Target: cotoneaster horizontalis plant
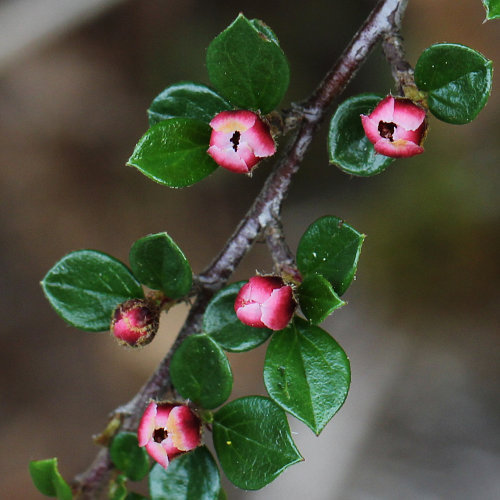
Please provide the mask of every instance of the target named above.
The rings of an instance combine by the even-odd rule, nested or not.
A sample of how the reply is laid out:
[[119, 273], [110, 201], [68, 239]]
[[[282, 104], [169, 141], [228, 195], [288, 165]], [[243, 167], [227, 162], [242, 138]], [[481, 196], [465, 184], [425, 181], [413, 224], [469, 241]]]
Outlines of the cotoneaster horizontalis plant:
[[[98, 440], [102, 446], [93, 464], [69, 485], [58, 472], [56, 459], [33, 461], [29, 467], [35, 485], [43, 494], [64, 500], [108, 497], [114, 500], [141, 499], [131, 483], [149, 476], [149, 499], [202, 500], [227, 498], [221, 486], [219, 467], [206, 444], [212, 440], [221, 469], [230, 481], [242, 489], [257, 490], [271, 482], [286, 468], [302, 460], [289, 429], [287, 413], [305, 423], [318, 436], [346, 399], [351, 379], [349, 360], [341, 346], [319, 324], [345, 303], [341, 297], [354, 279], [364, 235], [337, 216], [324, 215], [309, 224], [293, 253], [283, 234], [280, 214], [284, 198], [314, 136], [334, 99], [338, 98], [377, 43], [381, 43], [395, 79], [395, 89], [384, 96], [366, 93], [341, 101], [331, 118], [328, 136], [329, 161], [348, 174], [367, 177], [383, 172], [395, 159], [422, 154], [431, 116], [452, 124], [465, 124], [475, 118], [487, 101], [491, 89], [492, 63], [477, 51], [456, 43], [438, 43], [424, 50], [414, 69], [405, 58], [400, 31], [406, 0], [380, 0], [340, 57], [311, 96], [285, 112], [278, 109], [290, 80], [288, 61], [273, 31], [261, 21], [240, 15], [208, 46], [206, 64], [212, 87], [190, 82], [171, 85], [154, 99], [148, 111], [150, 126], [136, 146], [127, 163], [161, 185], [178, 188], [197, 183], [222, 166], [226, 175], [250, 174], [254, 168], [270, 169], [262, 189], [227, 243], [207, 268], [194, 275], [182, 250], [165, 231], [145, 236], [131, 245], [128, 265], [97, 250], [79, 250], [66, 255], [50, 269], [42, 282], [43, 291], [56, 312], [70, 325], [86, 331], [109, 331], [126, 348], [151, 347], [163, 312], [189, 297], [193, 300], [189, 315], [174, 344], [141, 390], [127, 403], [115, 410]], [[247, 352], [269, 340], [263, 374], [267, 395], [242, 397], [228, 402], [233, 386], [232, 370], [225, 352]], [[244, 282], [227, 284], [234, 270], [261, 235], [265, 237], [275, 267]], [[498, 1], [485, 1], [489, 18], [498, 16]]]

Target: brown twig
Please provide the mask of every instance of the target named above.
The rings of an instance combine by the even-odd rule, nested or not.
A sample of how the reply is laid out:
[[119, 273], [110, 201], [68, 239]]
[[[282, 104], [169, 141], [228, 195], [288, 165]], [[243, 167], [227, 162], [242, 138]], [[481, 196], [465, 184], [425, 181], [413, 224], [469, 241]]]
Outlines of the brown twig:
[[[223, 287], [244, 256], [249, 252], [256, 240], [268, 226], [273, 225], [275, 230], [279, 225], [281, 207], [290, 185], [292, 176], [298, 169], [317, 129], [333, 99], [339, 96], [381, 37], [399, 30], [407, 0], [381, 0], [376, 6], [336, 63], [309, 99], [300, 107], [294, 107], [298, 116], [296, 133], [281, 156], [251, 207], [217, 257], [198, 277], [199, 291], [187, 319], [174, 344], [151, 377], [131, 401], [113, 412], [113, 416], [119, 415], [123, 417], [122, 430], [134, 430], [149, 398], [162, 398], [171, 388], [169, 366], [172, 355], [186, 337], [200, 331], [202, 316], [210, 299], [216, 291]], [[87, 470], [75, 478], [74, 489], [78, 499], [97, 499], [100, 492], [104, 491], [113, 469], [107, 448], [102, 448]], [[278, 245], [275, 251], [288, 253], [283, 246]], [[294, 259], [289, 255], [280, 255], [276, 258]]]

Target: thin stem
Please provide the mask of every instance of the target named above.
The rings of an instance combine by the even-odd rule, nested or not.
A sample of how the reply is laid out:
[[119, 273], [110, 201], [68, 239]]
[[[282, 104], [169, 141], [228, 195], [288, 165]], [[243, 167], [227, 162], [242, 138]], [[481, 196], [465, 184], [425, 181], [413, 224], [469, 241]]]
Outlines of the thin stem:
[[[290, 185], [292, 176], [298, 169], [317, 129], [333, 99], [339, 96], [381, 37], [399, 29], [407, 0], [381, 0], [376, 6], [336, 63], [306, 103], [293, 111], [301, 118], [297, 122], [298, 130], [272, 171], [249, 210], [216, 258], [198, 277], [199, 291], [185, 323], [172, 347], [150, 378], [132, 400], [112, 413], [123, 416], [122, 430], [135, 430], [141, 414], [149, 399], [163, 397], [171, 388], [169, 366], [173, 353], [187, 336], [200, 331], [202, 317], [211, 296], [224, 285], [243, 258], [251, 249], [256, 240], [270, 224], [276, 229], [279, 225], [281, 207]], [[79, 499], [95, 499], [98, 491], [102, 491], [109, 480], [113, 467], [109, 457], [108, 448], [103, 448], [99, 453], [89, 469], [75, 478], [74, 491]], [[271, 238], [271, 251], [286, 252], [282, 244], [275, 245], [276, 241]]]

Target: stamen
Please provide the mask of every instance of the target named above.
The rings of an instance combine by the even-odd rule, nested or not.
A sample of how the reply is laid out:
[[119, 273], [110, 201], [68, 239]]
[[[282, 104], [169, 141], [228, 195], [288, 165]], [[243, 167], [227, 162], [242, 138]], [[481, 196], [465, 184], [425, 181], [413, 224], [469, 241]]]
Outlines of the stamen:
[[235, 131], [233, 134], [233, 135], [230, 140], [231, 143], [233, 143], [233, 148], [236, 153], [239, 143], [240, 137], [241, 135], [239, 131]]
[[166, 429], [164, 428], [156, 428], [153, 433], [153, 439], [156, 443], [160, 443], [165, 439], [168, 437], [168, 433]]
[[378, 126], [378, 130], [382, 138], [386, 138], [390, 140], [390, 142], [393, 142], [393, 136], [394, 132], [397, 127], [396, 123], [390, 122], [391, 123], [380, 121]]

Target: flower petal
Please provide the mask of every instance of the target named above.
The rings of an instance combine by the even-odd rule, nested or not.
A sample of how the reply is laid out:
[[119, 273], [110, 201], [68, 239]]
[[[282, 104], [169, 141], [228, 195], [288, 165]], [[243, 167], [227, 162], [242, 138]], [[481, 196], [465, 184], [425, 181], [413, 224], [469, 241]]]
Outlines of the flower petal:
[[165, 403], [157, 404], [156, 428], [166, 428], [168, 418], [171, 411], [174, 406], [173, 404]]
[[152, 401], [151, 402], [146, 409], [142, 417], [138, 427], [138, 443], [141, 447], [146, 445], [152, 438], [153, 433], [156, 426], [156, 422], [157, 406], [156, 402]]
[[281, 330], [287, 326], [294, 312], [296, 304], [293, 295], [292, 288], [289, 286], [282, 286], [281, 288], [273, 291], [269, 299], [261, 306], [262, 316], [262, 322], [269, 328], [273, 330]]
[[374, 144], [379, 141], [381, 137], [378, 128], [378, 122], [376, 122], [369, 117], [365, 115], [361, 115], [361, 119], [363, 128], [367, 137], [372, 144]]
[[253, 126], [258, 117], [255, 113], [245, 110], [239, 111], [224, 111], [218, 114], [211, 120], [210, 125], [214, 130], [221, 132], [232, 133], [237, 130], [241, 132], [245, 132], [248, 129]]
[[380, 139], [374, 146], [376, 152], [390, 157], [399, 158], [410, 157], [424, 152], [424, 148], [410, 141], [406, 141], [402, 139], [392, 142], [387, 139]]
[[169, 463], [169, 459], [167, 453], [167, 452], [161, 443], [157, 443], [152, 440], [146, 444], [146, 449], [149, 455], [164, 468], [167, 469]]
[[239, 173], [249, 173], [249, 168], [245, 162], [232, 148], [228, 149], [222, 149], [216, 146], [211, 146], [207, 151], [210, 156], [214, 159], [216, 163], [222, 167], [234, 172]]
[[171, 412], [167, 424], [167, 429], [172, 440], [173, 445], [179, 450], [184, 451], [188, 451], [193, 449], [200, 445], [201, 440], [200, 429], [200, 420], [187, 406], [181, 405], [176, 407]]
[[241, 140], [247, 142], [252, 149], [255, 155], [260, 158], [271, 156], [276, 152], [276, 146], [270, 133], [268, 125], [260, 119], [257, 119], [254, 125], [241, 135]]
[[249, 326], [261, 328], [265, 327], [264, 323], [261, 320], [261, 308], [260, 304], [256, 303], [248, 303], [250, 304], [243, 305], [236, 310], [236, 314], [239, 320]]
[[284, 284], [281, 278], [272, 276], [255, 276], [249, 279], [250, 296], [251, 300], [262, 304], [269, 299], [272, 293], [276, 289], [281, 288]]
[[375, 108], [369, 116], [370, 119], [377, 123], [381, 121], [385, 122], [390, 123], [394, 121], [394, 112], [395, 100], [393, 96], [389, 95], [379, 102]]
[[393, 122], [399, 126], [403, 126], [407, 130], [415, 131], [421, 126], [425, 119], [426, 115], [425, 110], [417, 105], [409, 99], [396, 99], [394, 105], [394, 115]]

